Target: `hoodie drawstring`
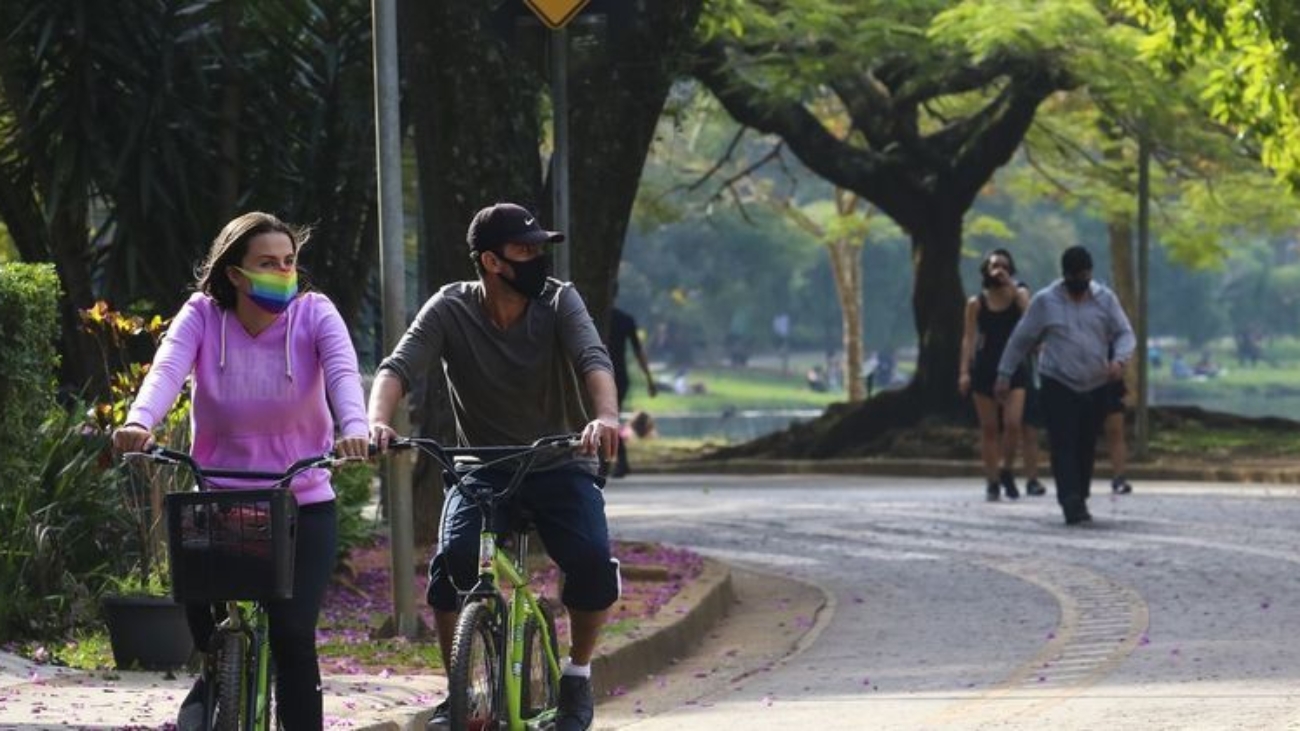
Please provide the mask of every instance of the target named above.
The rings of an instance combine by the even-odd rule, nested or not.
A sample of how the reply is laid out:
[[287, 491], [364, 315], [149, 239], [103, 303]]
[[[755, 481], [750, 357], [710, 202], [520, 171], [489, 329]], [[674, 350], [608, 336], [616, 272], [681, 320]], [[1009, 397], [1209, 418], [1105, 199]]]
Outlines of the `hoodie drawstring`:
[[[293, 321], [292, 316], [293, 309], [291, 306], [286, 312], [286, 331], [284, 343], [285, 369], [285, 375], [291, 381], [293, 380], [291, 342]], [[219, 369], [224, 371], [226, 360], [226, 323], [228, 311], [222, 308], [221, 313]]]

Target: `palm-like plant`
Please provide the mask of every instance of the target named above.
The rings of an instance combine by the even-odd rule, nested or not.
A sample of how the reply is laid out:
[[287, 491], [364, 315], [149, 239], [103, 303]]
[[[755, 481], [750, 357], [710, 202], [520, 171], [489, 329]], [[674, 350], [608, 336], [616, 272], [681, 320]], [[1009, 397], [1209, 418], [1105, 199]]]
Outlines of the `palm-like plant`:
[[[67, 295], [65, 341], [75, 332], [75, 311], [102, 297], [121, 304], [147, 300], [168, 311], [182, 300], [195, 263], [222, 222], [241, 209], [271, 210], [290, 220], [320, 224], [317, 242], [305, 255], [316, 279], [350, 316], [359, 304], [373, 256], [371, 242], [373, 146], [370, 115], [369, 4], [361, 0], [267, 0], [257, 3], [174, 0], [105, 3], [94, 0], [10, 0], [0, 6], [0, 87], [0, 212], [24, 260], [55, 260]], [[89, 349], [69, 356], [90, 374], [95, 354]]]

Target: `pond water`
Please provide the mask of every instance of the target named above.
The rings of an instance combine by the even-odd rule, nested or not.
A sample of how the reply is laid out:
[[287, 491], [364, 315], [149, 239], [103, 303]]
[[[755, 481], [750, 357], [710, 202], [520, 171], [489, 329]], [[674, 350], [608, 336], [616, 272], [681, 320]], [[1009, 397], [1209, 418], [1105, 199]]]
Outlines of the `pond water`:
[[[793, 424], [816, 419], [823, 412], [813, 409], [754, 409], [722, 412], [668, 413], [654, 413], [657, 430], [663, 437], [693, 439], [711, 439], [735, 443], [747, 441], [786, 429]], [[1255, 417], [1266, 416], [1300, 419], [1300, 390], [1292, 391], [1208, 390], [1200, 392], [1193, 388], [1181, 387], [1167, 390], [1156, 386], [1152, 395], [1152, 405], [1191, 405], [1209, 410]], [[632, 414], [624, 414], [624, 420], [629, 419]]]
[[654, 414], [655, 424], [660, 436], [672, 438], [705, 439], [724, 440], [730, 442], [743, 442], [788, 428], [791, 424], [811, 420], [821, 415], [821, 410], [741, 410], [737, 411], [706, 413]]
[[1178, 389], [1169, 393], [1158, 388], [1153, 391], [1151, 405], [1184, 405], [1197, 406], [1207, 410], [1257, 417], [1269, 416], [1293, 419], [1300, 419], [1300, 393], [1265, 393], [1257, 391], [1208, 391], [1197, 393], [1188, 389]]

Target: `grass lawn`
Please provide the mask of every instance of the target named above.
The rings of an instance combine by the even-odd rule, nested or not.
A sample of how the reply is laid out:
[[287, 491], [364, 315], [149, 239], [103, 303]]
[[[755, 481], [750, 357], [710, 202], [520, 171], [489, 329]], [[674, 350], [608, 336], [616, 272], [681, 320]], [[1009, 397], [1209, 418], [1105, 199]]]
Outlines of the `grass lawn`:
[[[703, 393], [680, 395], [663, 388], [655, 398], [649, 397], [643, 374], [634, 369], [624, 410], [631, 412], [644, 409], [654, 414], [669, 413], [705, 413], [729, 410], [749, 410], [822, 409], [832, 403], [845, 400], [845, 391], [820, 393], [812, 391], [807, 385], [804, 374], [813, 361], [806, 359], [792, 360], [789, 373], [783, 376], [777, 369], [706, 367], [690, 369], [687, 379], [689, 383], [703, 385]], [[670, 374], [664, 371], [655, 374], [660, 383], [671, 381]]]

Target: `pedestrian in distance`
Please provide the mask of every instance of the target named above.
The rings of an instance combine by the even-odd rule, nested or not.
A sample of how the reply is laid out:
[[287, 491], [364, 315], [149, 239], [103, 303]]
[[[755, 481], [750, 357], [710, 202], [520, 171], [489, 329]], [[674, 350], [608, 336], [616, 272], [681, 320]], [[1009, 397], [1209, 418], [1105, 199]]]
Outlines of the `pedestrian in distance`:
[[[595, 716], [589, 666], [604, 622], [619, 593], [618, 563], [612, 559], [596, 452], [608, 460], [616, 454], [620, 428], [613, 364], [583, 301], [572, 284], [549, 277], [549, 245], [564, 241], [564, 234], [541, 229], [532, 213], [517, 204], [499, 203], [480, 210], [469, 225], [467, 241], [479, 279], [448, 284], [427, 301], [391, 354], [381, 363], [371, 391], [369, 409], [372, 438], [382, 452], [395, 435], [389, 423], [401, 397], [418, 382], [445, 377], [451, 395], [459, 444], [474, 447], [526, 444], [544, 436], [581, 430], [581, 446], [573, 453], [554, 458], [526, 475], [515, 500], [529, 510], [546, 550], [564, 574], [562, 600], [569, 614], [571, 649], [562, 671], [555, 731], [586, 731]], [[437, 551], [430, 561], [428, 600], [433, 609], [444, 666], [448, 667], [459, 607], [457, 588], [468, 590], [476, 581], [480, 519], [474, 505], [455, 491], [447, 496]], [[428, 729], [446, 729], [450, 719], [446, 700], [434, 709]], [[584, 386], [595, 416], [586, 417], [577, 384]], [[510, 476], [498, 471], [481, 475], [486, 481]]]
[[[627, 348], [631, 347], [635, 358], [646, 380], [648, 394], [652, 399], [657, 395], [658, 389], [650, 369], [649, 362], [639, 336], [636, 320], [628, 313], [616, 306], [612, 308], [608, 342], [617, 393], [617, 406], [621, 415], [630, 385], [626, 354]], [[622, 478], [631, 472], [624, 441], [619, 440], [617, 458], [611, 473], [611, 477]], [[614, 298], [618, 297], [618, 287], [616, 282], [614, 289]]]
[[982, 281], [981, 291], [967, 301], [958, 387], [962, 397], [972, 396], [980, 426], [980, 447], [986, 482], [986, 500], [997, 501], [1003, 491], [1008, 499], [1014, 500], [1020, 497], [1012, 469], [1021, 435], [1022, 418], [1030, 372], [1023, 360], [1013, 369], [1008, 394], [1002, 399], [994, 399], [994, 386], [999, 362], [1011, 334], [1029, 304], [1029, 291], [1016, 281], [1014, 259], [1005, 249], [995, 249], [986, 255], [980, 265]]
[[1112, 470], [1111, 491], [1117, 495], [1132, 494], [1132, 486], [1126, 479], [1127, 457], [1127, 450], [1125, 429], [1126, 425], [1125, 419], [1127, 388], [1122, 379], [1111, 383], [1105, 401], [1105, 415], [1103, 423], [1103, 431], [1107, 448], [1108, 457]]
[[1046, 495], [1046, 489], [1040, 480], [1040, 434], [1045, 422], [1042, 411], [1041, 396], [1041, 381], [1038, 369], [1038, 357], [1036, 351], [1026, 358], [1030, 376], [1025, 391], [1025, 404], [1022, 419], [1021, 463], [1025, 479], [1025, 494], [1037, 497]]
[[1086, 248], [1074, 245], [1061, 255], [1061, 277], [1033, 297], [1025, 314], [1015, 328], [999, 363], [994, 395], [1002, 401], [1010, 397], [1013, 375], [1030, 350], [1041, 344], [1039, 366], [1042, 383], [1041, 394], [1051, 454], [1051, 463], [1058, 498], [1067, 526], [1091, 522], [1092, 518], [1087, 506], [1095, 461], [1096, 445], [1105, 413], [1110, 384], [1121, 379], [1135, 348], [1135, 335], [1114, 291], [1092, 280], [1093, 259]]
[[[215, 239], [198, 275], [195, 291], [175, 316], [121, 428], [115, 431], [112, 444], [120, 452], [140, 451], [154, 444], [152, 429], [164, 420], [188, 378], [192, 383], [191, 454], [201, 467], [281, 472], [300, 459], [335, 451], [341, 456], [366, 459], [369, 436], [356, 354], [342, 318], [327, 296], [300, 288], [296, 262], [309, 234], [266, 213], [250, 212], [229, 221]], [[335, 496], [326, 470], [313, 470], [296, 477], [289, 485], [299, 505], [292, 599], [266, 601], [279, 724], [289, 731], [321, 729], [323, 722], [321, 682], [316, 647], [316, 626], [325, 592], [335, 567], [337, 538]], [[196, 647], [206, 648], [216, 626], [211, 606], [203, 604], [187, 605], [187, 616]], [[180, 728], [197, 728], [202, 722], [207, 679], [201, 676], [183, 703], [177, 723]], [[214, 487], [259, 487], [236, 481], [214, 480]]]

